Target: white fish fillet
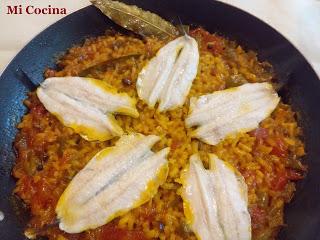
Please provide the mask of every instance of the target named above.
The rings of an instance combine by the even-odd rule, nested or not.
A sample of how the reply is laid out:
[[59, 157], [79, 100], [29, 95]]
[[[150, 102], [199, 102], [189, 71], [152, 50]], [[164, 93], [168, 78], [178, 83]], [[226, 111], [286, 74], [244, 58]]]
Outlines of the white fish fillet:
[[166, 157], [170, 148], [166, 148], [154, 154], [150, 149], [160, 138], [154, 135], [145, 136], [141, 134], [123, 135], [115, 146], [104, 149], [94, 156], [90, 161], [73, 179], [60, 198], [56, 207], [56, 212], [60, 223], [59, 228], [69, 233], [77, 233], [103, 225], [128, 211], [141, 205], [151, 199], [156, 193], [160, 185], [165, 182], [168, 172], [168, 163]]
[[199, 60], [199, 52], [197, 43], [195, 39], [186, 35], [178, 38], [170, 42], [160, 49], [156, 56], [143, 68], [138, 77], [137, 82], [137, 90], [139, 97], [147, 103], [149, 107], [154, 107], [159, 100], [159, 111], [171, 110], [179, 106], [183, 105], [191, 87], [193, 81], [196, 76]]
[[123, 131], [114, 118], [113, 113], [123, 114], [135, 117], [139, 115], [135, 107], [135, 100], [131, 98], [125, 93], [117, 93], [116, 89], [99, 80], [89, 78], [73, 77], [53, 77], [45, 80], [37, 90], [37, 95], [40, 100], [48, 111], [55, 115], [64, 125], [72, 128], [83, 137], [88, 140], [98, 140], [102, 141], [110, 139], [115, 136], [123, 135]]
[[182, 196], [184, 203], [184, 210], [188, 223], [199, 239], [204, 240], [247, 240], [251, 239], [251, 220], [248, 210], [247, 187], [242, 176], [236, 174], [233, 168], [212, 154], [210, 157], [210, 169], [206, 170], [203, 166], [198, 154], [194, 155], [190, 158], [190, 165], [188, 170], [184, 174], [182, 178], [183, 185], [182, 192]]
[[280, 99], [270, 83], [249, 83], [241, 86], [220, 91], [217, 91], [211, 94], [201, 96], [198, 98], [190, 98], [190, 112], [185, 121], [187, 127], [198, 126], [198, 128], [192, 133], [192, 137], [198, 138], [208, 144], [215, 145], [225, 138], [236, 134], [240, 132], [247, 132], [258, 127], [259, 123], [266, 118], [273, 112], [280, 100]]

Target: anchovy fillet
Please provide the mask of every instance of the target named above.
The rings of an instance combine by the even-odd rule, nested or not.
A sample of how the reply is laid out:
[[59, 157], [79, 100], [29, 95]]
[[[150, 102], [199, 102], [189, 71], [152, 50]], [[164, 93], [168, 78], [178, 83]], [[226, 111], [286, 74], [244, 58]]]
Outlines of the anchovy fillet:
[[171, 110], [179, 106], [183, 105], [191, 87], [193, 81], [196, 76], [199, 60], [199, 52], [197, 43], [195, 39], [187, 35], [178, 38], [170, 42], [159, 50], [156, 56], [143, 68], [138, 77], [137, 82], [137, 90], [139, 97], [147, 103], [149, 107], [153, 108], [158, 101], [160, 102], [158, 110], [161, 111]]
[[198, 154], [194, 155], [190, 158], [190, 164], [189, 168], [184, 174], [182, 178], [183, 183], [182, 194], [184, 205], [185, 215], [190, 226], [200, 240], [247, 240], [251, 239], [251, 221], [247, 206], [248, 205], [247, 194], [247, 187], [242, 176], [236, 173], [234, 169], [216, 156], [212, 154], [210, 157], [210, 169], [206, 170], [203, 166]]
[[72, 128], [83, 137], [88, 140], [98, 140], [102, 141], [110, 139], [115, 136], [123, 135], [123, 131], [114, 118], [113, 113], [125, 114], [134, 117], [139, 115], [135, 107], [135, 100], [131, 98], [125, 93], [117, 93], [116, 89], [99, 80], [89, 78], [73, 77], [55, 77], [46, 79], [37, 90], [37, 95], [40, 100], [48, 111], [55, 115], [64, 125]]
[[166, 179], [168, 172], [168, 163], [166, 157], [170, 148], [166, 148], [154, 154], [150, 149], [160, 138], [153, 135], [145, 136], [141, 134], [123, 135], [114, 147], [105, 148], [93, 157], [90, 161], [73, 179], [60, 198], [56, 207], [56, 212], [60, 223], [59, 228], [69, 233], [77, 233], [103, 225], [128, 211], [141, 205], [151, 199], [156, 193], [159, 187]]
[[251, 83], [242, 85], [242, 86], [214, 92], [214, 93], [190, 99], [190, 112], [185, 121], [187, 127], [198, 126], [198, 128], [192, 133], [192, 137], [198, 138], [208, 144], [215, 145], [225, 138], [236, 134], [240, 132], [247, 132], [258, 127], [259, 123], [270, 115], [274, 110], [279, 102], [280, 99], [270, 83]]

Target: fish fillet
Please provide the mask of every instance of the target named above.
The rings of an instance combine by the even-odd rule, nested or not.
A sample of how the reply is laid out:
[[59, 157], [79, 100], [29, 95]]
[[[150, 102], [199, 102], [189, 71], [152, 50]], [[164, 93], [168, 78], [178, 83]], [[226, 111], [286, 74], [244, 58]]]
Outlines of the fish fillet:
[[242, 176], [236, 172], [233, 168], [223, 161], [219, 159], [211, 153], [210, 158], [210, 170], [204, 168], [198, 154], [190, 157], [190, 165], [187, 171], [183, 173], [182, 180], [183, 183], [182, 194], [185, 215], [189, 225], [196, 235], [198, 239], [205, 240], [247, 240], [251, 239], [251, 220], [248, 210], [247, 187]]
[[145, 136], [141, 134], [123, 135], [114, 147], [109, 147], [104, 149], [94, 156], [89, 162], [73, 179], [60, 198], [56, 207], [56, 212], [60, 223], [59, 228], [69, 233], [78, 233], [89, 229], [93, 229], [105, 224], [117, 217], [122, 215], [131, 209], [138, 207], [152, 198], [156, 193], [160, 185], [165, 182], [168, 172], [168, 163], [166, 157], [170, 148], [166, 148], [154, 154], [150, 149], [160, 138], [154, 135]]
[[249, 83], [241, 86], [220, 91], [217, 91], [211, 94], [201, 96], [198, 98], [190, 98], [190, 112], [185, 121], [187, 127], [198, 126], [196, 130], [192, 132], [192, 137], [201, 139], [203, 141], [208, 144], [215, 145], [225, 138], [241, 132], [247, 132], [258, 127], [259, 123], [266, 118], [273, 112], [280, 100], [280, 99], [270, 83]]
[[173, 109], [183, 105], [191, 87], [193, 81], [196, 76], [199, 60], [199, 52], [197, 43], [195, 39], [187, 35], [178, 38], [170, 42], [160, 49], [157, 54], [142, 70], [139, 74], [137, 81], [137, 90], [139, 97], [147, 103], [149, 107], [154, 107], [157, 102], [160, 102], [158, 109], [160, 112]]
[[137, 117], [139, 115], [135, 107], [135, 100], [131, 98], [125, 93], [117, 93], [116, 89], [101, 81], [92, 78], [70, 77], [53, 77], [45, 80], [37, 90], [37, 95], [40, 100], [48, 111], [55, 115], [64, 125], [72, 128], [83, 137], [88, 140], [97, 140], [104, 141], [123, 134], [123, 131], [114, 118], [113, 113], [117, 113]]

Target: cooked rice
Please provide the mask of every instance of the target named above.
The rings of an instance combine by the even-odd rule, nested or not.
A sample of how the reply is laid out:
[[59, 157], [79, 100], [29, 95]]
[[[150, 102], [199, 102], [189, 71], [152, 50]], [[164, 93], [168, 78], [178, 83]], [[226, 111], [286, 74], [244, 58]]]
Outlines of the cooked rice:
[[[253, 239], [273, 239], [283, 222], [283, 205], [290, 201], [296, 186], [291, 180], [299, 179], [304, 168], [298, 160], [304, 155], [304, 145], [300, 139], [301, 131], [295, 119], [295, 114], [289, 105], [281, 103], [272, 115], [261, 123], [258, 130], [227, 139], [215, 146], [211, 146], [190, 137], [191, 130], [185, 128], [184, 120], [188, 112], [188, 102], [181, 108], [161, 114], [149, 108], [139, 99], [137, 106], [140, 116], [136, 119], [126, 116], [116, 116], [119, 123], [126, 132], [138, 132], [146, 135], [153, 134], [160, 136], [161, 140], [154, 148], [159, 150], [167, 146], [171, 147], [169, 158], [169, 177], [152, 200], [103, 226], [80, 234], [67, 234], [59, 230], [55, 218], [55, 206], [60, 196], [74, 175], [102, 148], [113, 145], [117, 139], [104, 142], [89, 142], [83, 139], [71, 129], [64, 126], [52, 115], [46, 111], [33, 92], [24, 103], [30, 110], [19, 125], [19, 132], [14, 143], [18, 154], [13, 173], [18, 180], [15, 192], [30, 208], [32, 216], [26, 232], [30, 235], [42, 235], [52, 239], [196, 239], [185, 222], [181, 198], [178, 193], [181, 186], [177, 181], [181, 171], [187, 166], [189, 157], [198, 151], [207, 167], [207, 153], [214, 153], [237, 168], [244, 175], [249, 191], [249, 208], [252, 219]], [[91, 69], [86, 75], [100, 79], [118, 88], [120, 92], [126, 92], [131, 96], [138, 98], [135, 88], [135, 81], [140, 70], [164, 43], [154, 38], [140, 39], [136, 37], [117, 34], [108, 35], [86, 40], [84, 45], [71, 48], [58, 62], [59, 71], [50, 69], [46, 70], [46, 77], [55, 76], [74, 76], [85, 73], [87, 68], [101, 62], [127, 55], [135, 54], [135, 56], [112, 61], [102, 69]], [[233, 42], [214, 35], [210, 38], [216, 44], [213, 49], [206, 46], [203, 30], [193, 33], [201, 46], [199, 69], [188, 98], [223, 89], [245, 79], [250, 82], [273, 81], [272, 67], [267, 63], [259, 63], [255, 54], [251, 51], [247, 52]], [[290, 170], [295, 177], [289, 177], [288, 170]]]

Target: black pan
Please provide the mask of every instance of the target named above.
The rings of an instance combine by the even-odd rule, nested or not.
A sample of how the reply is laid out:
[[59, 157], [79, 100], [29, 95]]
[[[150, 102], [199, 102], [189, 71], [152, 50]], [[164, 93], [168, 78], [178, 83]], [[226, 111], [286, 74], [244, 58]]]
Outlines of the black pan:
[[[237, 41], [244, 46], [257, 51], [261, 60], [268, 60], [273, 64], [278, 72], [279, 80], [286, 84], [280, 92], [284, 100], [291, 103], [299, 115], [300, 124], [303, 128], [307, 154], [303, 161], [309, 166], [308, 176], [298, 183], [297, 191], [293, 200], [285, 209], [285, 220], [287, 224], [280, 233], [279, 239], [302, 240], [302, 239], [311, 240], [320, 239], [320, 106], [320, 81], [313, 70], [305, 59], [283, 36], [263, 22], [244, 12], [228, 5], [210, 0], [131, 0], [127, 2], [152, 11], [169, 20], [179, 17], [184, 24], [201, 25], [211, 32], [217, 32], [229, 38]], [[0, 127], [1, 131], [0, 144], [0, 209], [5, 215], [5, 219], [0, 222], [0, 240], [19, 240], [24, 239], [23, 230], [26, 220], [24, 214], [18, 213], [20, 209], [11, 196], [16, 181], [11, 177], [11, 170], [15, 159], [12, 144], [17, 131], [15, 127], [20, 121], [26, 110], [22, 103], [31, 87], [21, 69], [35, 82], [41, 82], [43, 78], [43, 70], [47, 67], [53, 67], [57, 56], [75, 44], [81, 44], [85, 38], [104, 34], [105, 30], [117, 26], [91, 5], [64, 18], [48, 28], [33, 39], [14, 59], [3, 73], [0, 79]]]

